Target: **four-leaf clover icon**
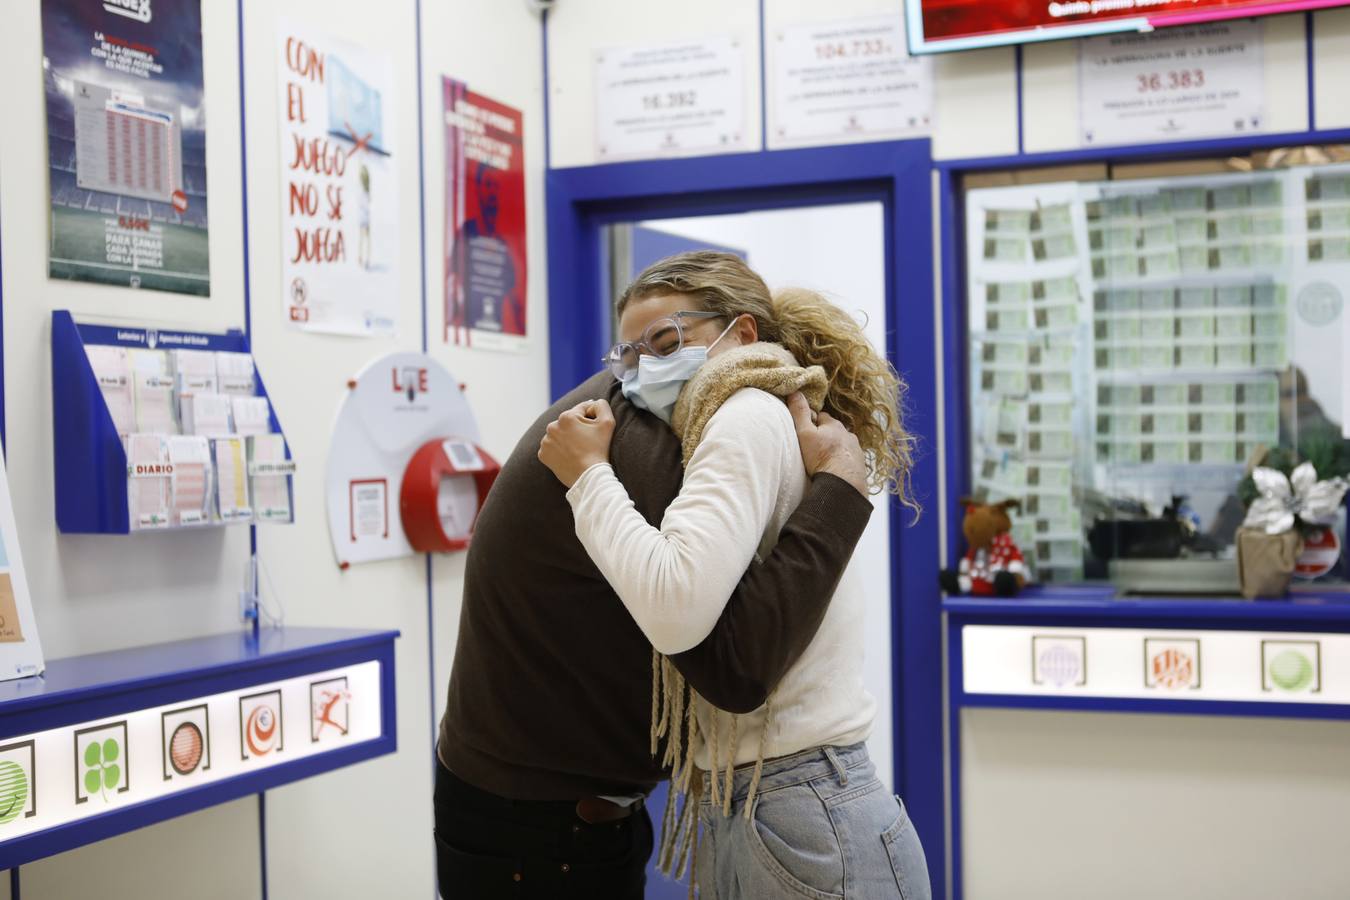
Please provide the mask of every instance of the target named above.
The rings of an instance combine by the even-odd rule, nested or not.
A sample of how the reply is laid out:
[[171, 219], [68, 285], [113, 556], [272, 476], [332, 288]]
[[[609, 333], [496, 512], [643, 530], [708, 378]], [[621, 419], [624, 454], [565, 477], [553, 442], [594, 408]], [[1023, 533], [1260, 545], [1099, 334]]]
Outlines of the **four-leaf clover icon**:
[[95, 741], [87, 746], [84, 753], [84, 762], [87, 768], [84, 777], [84, 786], [90, 795], [100, 793], [107, 801], [107, 791], [116, 789], [121, 780], [121, 768], [118, 763], [121, 748], [116, 740], [110, 738], [101, 742]]

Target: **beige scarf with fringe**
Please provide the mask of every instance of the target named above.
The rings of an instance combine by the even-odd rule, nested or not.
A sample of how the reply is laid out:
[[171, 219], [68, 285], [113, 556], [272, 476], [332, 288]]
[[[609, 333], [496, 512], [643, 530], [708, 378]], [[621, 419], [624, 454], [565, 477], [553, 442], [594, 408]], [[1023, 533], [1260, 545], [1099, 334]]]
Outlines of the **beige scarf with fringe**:
[[[662, 737], [666, 743], [661, 765], [670, 767], [670, 791], [663, 819], [658, 868], [665, 874], [679, 878], [689, 871], [691, 899], [696, 889], [696, 851], [698, 839], [697, 809], [706, 789], [713, 803], [721, 803], [724, 815], [730, 815], [738, 734], [738, 716], [711, 706], [689, 687], [672, 663], [654, 650], [652, 660], [651, 753], [656, 756]], [[783, 398], [801, 390], [813, 411], [821, 410], [829, 383], [821, 366], [802, 367], [782, 345], [760, 342], [726, 351], [707, 361], [683, 388], [673, 413], [672, 426], [682, 442], [683, 465], [688, 465], [712, 417], [732, 395], [744, 388], [756, 388]], [[705, 787], [702, 773], [692, 762], [699, 729], [696, 707], [702, 701], [709, 714], [709, 732], [706, 736], [712, 769]], [[766, 703], [757, 759], [744, 811], [749, 820], [763, 764], [766, 737], [772, 722], [772, 695]], [[722, 748], [719, 720], [727, 715], [725, 755]], [[677, 797], [684, 802], [677, 816]]]

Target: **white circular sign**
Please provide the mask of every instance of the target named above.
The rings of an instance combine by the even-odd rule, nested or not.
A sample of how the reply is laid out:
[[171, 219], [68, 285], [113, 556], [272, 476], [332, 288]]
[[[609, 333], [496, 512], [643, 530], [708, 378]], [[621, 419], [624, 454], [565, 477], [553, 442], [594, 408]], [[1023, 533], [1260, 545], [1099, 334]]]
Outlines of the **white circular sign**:
[[404, 469], [418, 448], [431, 439], [459, 438], [477, 445], [480, 440], [476, 420], [457, 382], [445, 368], [423, 353], [398, 353], [379, 358], [362, 369], [344, 398], [332, 432], [326, 474], [326, 492], [330, 533], [337, 561], [341, 565], [414, 555], [402, 529], [399, 501]]

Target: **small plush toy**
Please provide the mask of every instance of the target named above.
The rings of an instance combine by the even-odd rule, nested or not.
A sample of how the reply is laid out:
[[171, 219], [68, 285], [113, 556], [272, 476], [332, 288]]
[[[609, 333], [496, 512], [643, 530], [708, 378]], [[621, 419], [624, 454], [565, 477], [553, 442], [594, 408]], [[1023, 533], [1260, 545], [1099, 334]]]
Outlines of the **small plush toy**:
[[960, 501], [966, 510], [962, 530], [969, 548], [956, 570], [945, 570], [940, 573], [940, 586], [950, 594], [1009, 597], [1016, 595], [1026, 584], [1026, 566], [1022, 555], [1010, 535], [1012, 524], [1007, 510], [1020, 507], [1020, 501], [1010, 500], [981, 505], [967, 497]]

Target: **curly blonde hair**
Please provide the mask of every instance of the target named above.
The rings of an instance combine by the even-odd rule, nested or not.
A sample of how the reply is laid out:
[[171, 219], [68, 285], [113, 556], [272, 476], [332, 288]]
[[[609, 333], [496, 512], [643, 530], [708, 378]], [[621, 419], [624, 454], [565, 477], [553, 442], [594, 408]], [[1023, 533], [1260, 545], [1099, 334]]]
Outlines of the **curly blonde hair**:
[[906, 386], [890, 362], [871, 345], [859, 324], [841, 308], [814, 291], [790, 287], [771, 294], [763, 279], [737, 255], [714, 251], [692, 251], [663, 259], [644, 270], [623, 293], [616, 306], [621, 317], [629, 305], [652, 297], [674, 293], [687, 296], [700, 309], [721, 314], [729, 321], [747, 313], [755, 319], [760, 340], [781, 344], [804, 366], [818, 365], [825, 369], [829, 387], [823, 408], [856, 435], [867, 457], [872, 489], [892, 493], [917, 514], [920, 509], [909, 489], [915, 439], [904, 427], [904, 402]]

